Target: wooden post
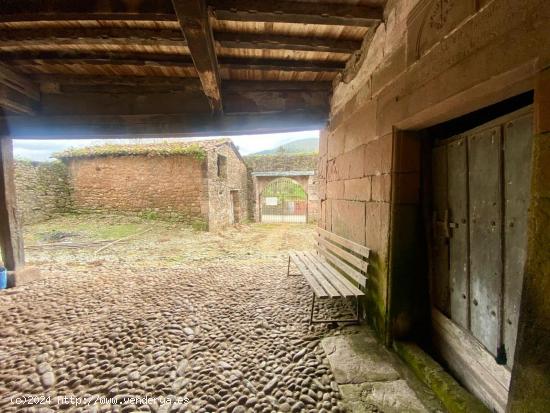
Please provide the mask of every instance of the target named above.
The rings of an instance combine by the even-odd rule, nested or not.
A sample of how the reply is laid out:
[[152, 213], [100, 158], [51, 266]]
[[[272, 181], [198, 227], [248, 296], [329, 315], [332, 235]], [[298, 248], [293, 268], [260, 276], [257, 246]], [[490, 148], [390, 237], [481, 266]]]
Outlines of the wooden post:
[[0, 136], [0, 243], [2, 251], [2, 257], [5, 267], [10, 271], [16, 271], [24, 266], [24, 254], [23, 241], [20, 224], [18, 221], [16, 203], [12, 140], [7, 136]]

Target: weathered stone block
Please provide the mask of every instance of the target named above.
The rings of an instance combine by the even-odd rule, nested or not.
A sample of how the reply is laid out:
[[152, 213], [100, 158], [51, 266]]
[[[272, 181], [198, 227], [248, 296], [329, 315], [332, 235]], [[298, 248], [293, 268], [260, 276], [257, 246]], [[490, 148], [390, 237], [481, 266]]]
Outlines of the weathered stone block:
[[365, 202], [342, 200], [332, 200], [332, 207], [331, 215], [332, 223], [332, 231], [337, 234], [365, 246]]
[[328, 136], [328, 160], [333, 159], [343, 153], [345, 148], [345, 126], [340, 126], [333, 132]]
[[385, 56], [380, 65], [375, 70], [372, 75], [372, 95], [377, 96], [385, 87], [387, 85], [391, 83], [406, 70], [406, 46], [403, 45], [398, 48], [389, 56]]
[[369, 177], [347, 180], [344, 183], [344, 198], [348, 200], [365, 201], [369, 201], [371, 197], [371, 178]]
[[376, 129], [377, 101], [373, 100], [368, 102], [364, 105], [355, 111], [353, 115], [346, 121], [345, 128], [345, 151], [347, 152], [352, 150], [359, 146], [367, 143], [376, 138]]
[[326, 156], [328, 153], [328, 139], [330, 134], [328, 130], [325, 128], [320, 131], [319, 136], [319, 156]]
[[327, 187], [327, 198], [332, 199], [343, 199], [344, 197], [344, 181], [340, 180], [341, 181], [336, 181], [328, 182]]
[[332, 159], [334, 160], [331, 160], [327, 161], [327, 181], [332, 181], [340, 179], [336, 164], [336, 160]]
[[389, 202], [391, 198], [391, 174], [384, 174], [382, 175], [378, 175], [372, 176], [372, 201], [380, 201]]
[[377, 175], [381, 174], [382, 170], [381, 163], [381, 149], [380, 140], [379, 139], [372, 141], [367, 144], [364, 151], [364, 175], [367, 176]]

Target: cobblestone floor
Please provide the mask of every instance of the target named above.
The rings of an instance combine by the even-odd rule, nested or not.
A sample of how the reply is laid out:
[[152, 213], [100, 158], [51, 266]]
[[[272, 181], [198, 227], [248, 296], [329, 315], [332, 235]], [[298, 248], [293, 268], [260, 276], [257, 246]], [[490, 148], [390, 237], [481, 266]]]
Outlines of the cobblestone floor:
[[[206, 234], [157, 224], [153, 231], [123, 245], [119, 244], [97, 256], [92, 249], [71, 251], [59, 249], [29, 250], [28, 261], [41, 266], [44, 278], [37, 282], [0, 293], [0, 341], [0, 411], [76, 411], [243, 412], [344, 412], [338, 388], [319, 343], [326, 327], [320, 326], [310, 329], [307, 323], [311, 292], [301, 277], [286, 277], [286, 249], [306, 248], [311, 244], [312, 228], [304, 226], [280, 226], [274, 231], [264, 226], [246, 226], [220, 234]], [[213, 246], [222, 253], [204, 253]], [[23, 396], [38, 396], [33, 401]], [[77, 402], [91, 404], [77, 406]]]

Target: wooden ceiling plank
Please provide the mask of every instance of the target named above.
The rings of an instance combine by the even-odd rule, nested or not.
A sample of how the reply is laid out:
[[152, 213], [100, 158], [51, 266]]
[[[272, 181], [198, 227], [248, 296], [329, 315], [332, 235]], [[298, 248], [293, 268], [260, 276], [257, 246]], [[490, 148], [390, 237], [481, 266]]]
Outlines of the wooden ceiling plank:
[[189, 50], [199, 77], [202, 83], [204, 92], [210, 101], [211, 107], [214, 114], [219, 114], [223, 112], [220, 88], [220, 79], [218, 65], [213, 38], [212, 31], [210, 26], [208, 12], [206, 4], [204, 0], [172, 0], [172, 2], [182, 30], [185, 36]]
[[229, 48], [252, 49], [278, 49], [304, 51], [329, 52], [338, 53], [351, 53], [361, 48], [361, 42], [353, 40], [343, 40], [324, 38], [300, 37], [294, 36], [272, 35], [249, 33], [216, 32], [214, 35], [215, 41], [223, 47]]
[[0, 84], [0, 114], [3, 108], [13, 112], [20, 114], [34, 115], [35, 111], [34, 107], [35, 105], [35, 101], [24, 95], [12, 89], [4, 84]]
[[209, 0], [208, 3], [213, 9], [215, 17], [219, 20], [250, 21], [259, 22], [278, 22], [287, 23], [355, 26], [370, 27], [383, 20], [383, 7], [377, 6], [366, 6], [343, 4], [336, 4], [282, 1], [250, 0]]
[[40, 100], [40, 93], [38, 87], [34, 84], [28, 79], [26, 77], [15, 72], [8, 66], [0, 62], [0, 84], [5, 86], [31, 99], [36, 100]]

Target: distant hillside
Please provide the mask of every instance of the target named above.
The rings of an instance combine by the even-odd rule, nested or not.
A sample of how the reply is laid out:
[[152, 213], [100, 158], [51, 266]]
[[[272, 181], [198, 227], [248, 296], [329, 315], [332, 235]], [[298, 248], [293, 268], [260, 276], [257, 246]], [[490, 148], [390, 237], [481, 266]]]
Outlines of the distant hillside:
[[314, 153], [318, 152], [319, 144], [318, 138], [308, 138], [306, 139], [302, 139], [290, 142], [275, 148], [258, 152], [252, 155], [267, 155], [281, 153]]

